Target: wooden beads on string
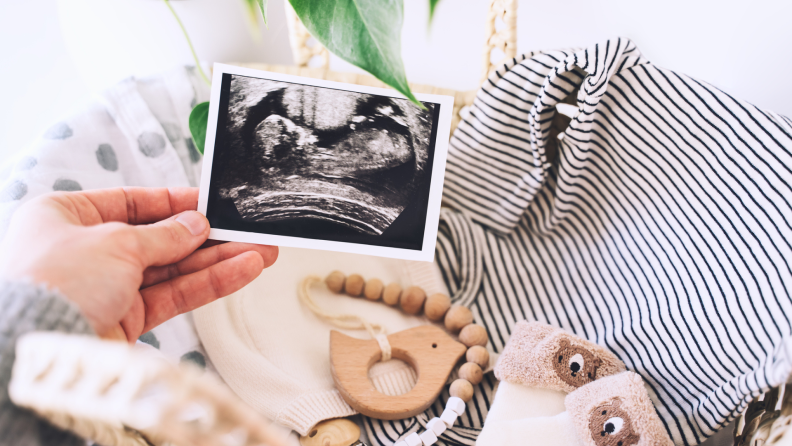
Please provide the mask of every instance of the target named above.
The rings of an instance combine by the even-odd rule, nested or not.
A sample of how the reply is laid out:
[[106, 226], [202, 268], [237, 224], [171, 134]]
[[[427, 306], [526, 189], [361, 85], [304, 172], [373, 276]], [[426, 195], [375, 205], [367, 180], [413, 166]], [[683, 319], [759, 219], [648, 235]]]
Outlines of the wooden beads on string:
[[401, 296], [402, 290], [401, 286], [397, 283], [391, 283], [385, 287], [382, 298], [384, 303], [387, 305], [392, 306], [396, 305], [399, 301]]
[[474, 346], [470, 347], [466, 353], [466, 361], [478, 364], [482, 369], [486, 369], [489, 364], [490, 355], [486, 348], [482, 346]]
[[461, 378], [452, 382], [450, 387], [449, 392], [452, 397], [456, 397], [467, 403], [471, 400], [474, 392], [473, 385], [465, 379]]
[[488, 340], [486, 329], [480, 325], [470, 324], [462, 328], [459, 334], [459, 341], [466, 345], [467, 347], [480, 346], [485, 346]]
[[353, 274], [346, 278], [344, 289], [345, 293], [356, 298], [362, 294], [365, 283], [363, 277], [357, 274]]
[[461, 306], [454, 306], [449, 309], [445, 315], [444, 323], [447, 330], [453, 333], [457, 333], [465, 327], [473, 322], [473, 317], [471, 312], [467, 307]]
[[382, 281], [378, 279], [371, 279], [365, 283], [363, 295], [368, 299], [374, 301], [379, 300], [383, 293], [384, 285]]
[[338, 271], [334, 271], [326, 277], [325, 282], [329, 290], [335, 293], [341, 293], [344, 288], [346, 277], [342, 272]]
[[439, 292], [428, 297], [424, 309], [425, 314], [430, 321], [438, 321], [443, 318], [451, 306], [451, 301], [449, 297]]
[[480, 366], [473, 362], [467, 362], [461, 366], [458, 373], [460, 378], [465, 379], [473, 385], [479, 384], [483, 378], [483, 372]]
[[483, 371], [489, 366], [489, 354], [485, 347], [488, 341], [488, 334], [484, 327], [474, 324], [472, 312], [465, 306], [452, 306], [449, 296], [438, 293], [428, 297], [422, 288], [414, 286], [404, 289], [397, 283], [391, 283], [386, 286], [380, 279], [372, 279], [365, 281], [363, 277], [357, 274], [352, 274], [347, 277], [339, 271], [333, 271], [324, 279], [328, 289], [336, 293], [343, 292], [354, 297], [365, 296], [367, 300], [376, 301], [380, 299], [389, 306], [399, 305], [406, 314], [417, 315], [423, 312], [430, 321], [442, 322], [448, 331], [458, 335], [459, 341], [467, 347], [466, 362], [459, 368], [459, 378], [451, 384], [449, 391], [452, 396], [467, 402], [472, 398], [474, 390], [473, 386], [479, 384], [483, 378]]
[[401, 296], [400, 303], [402, 310], [409, 314], [414, 315], [419, 313], [423, 308], [426, 297], [426, 293], [420, 288], [415, 286], [411, 286], [404, 291]]

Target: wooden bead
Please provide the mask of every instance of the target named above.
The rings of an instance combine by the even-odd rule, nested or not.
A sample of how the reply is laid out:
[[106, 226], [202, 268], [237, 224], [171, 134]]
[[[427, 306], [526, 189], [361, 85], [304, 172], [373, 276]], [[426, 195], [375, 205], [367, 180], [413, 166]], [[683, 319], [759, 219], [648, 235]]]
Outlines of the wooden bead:
[[466, 326], [472, 323], [473, 319], [473, 316], [471, 312], [467, 307], [461, 306], [452, 306], [445, 315], [444, 323], [446, 328], [449, 332], [456, 333]]
[[424, 307], [424, 311], [428, 319], [432, 321], [439, 321], [444, 317], [451, 305], [451, 301], [449, 297], [441, 293], [437, 293], [428, 297]]
[[459, 377], [468, 381], [473, 385], [479, 384], [483, 378], [483, 372], [481, 368], [478, 364], [471, 362], [467, 362], [460, 367], [459, 372]]
[[339, 293], [343, 290], [346, 279], [346, 276], [341, 272], [336, 270], [332, 272], [326, 277], [325, 282], [327, 286], [331, 291], [335, 293]]
[[469, 324], [462, 328], [459, 335], [459, 341], [469, 347], [476, 346], [485, 346], [488, 340], [488, 336], [485, 328], [476, 324]]
[[384, 283], [380, 280], [375, 278], [370, 280], [366, 282], [364, 289], [364, 296], [368, 299], [374, 301], [378, 300], [381, 296], [384, 288]]
[[388, 305], [393, 306], [399, 302], [402, 291], [401, 286], [397, 283], [393, 282], [395, 283], [391, 283], [385, 287], [382, 298], [384, 303]]
[[349, 295], [354, 297], [358, 297], [362, 294], [365, 282], [362, 276], [358, 274], [351, 274], [346, 280], [344, 288], [345, 292]]
[[459, 398], [465, 402], [469, 402], [472, 398], [474, 390], [471, 383], [464, 379], [456, 379], [451, 385], [449, 391], [451, 396]]
[[419, 287], [411, 286], [402, 293], [400, 300], [401, 307], [403, 311], [409, 314], [417, 314], [421, 312], [424, 302], [426, 299], [426, 293]]
[[489, 359], [490, 355], [486, 348], [481, 346], [473, 346], [467, 350], [466, 355], [466, 361], [478, 364], [482, 369], [486, 369], [489, 364]]

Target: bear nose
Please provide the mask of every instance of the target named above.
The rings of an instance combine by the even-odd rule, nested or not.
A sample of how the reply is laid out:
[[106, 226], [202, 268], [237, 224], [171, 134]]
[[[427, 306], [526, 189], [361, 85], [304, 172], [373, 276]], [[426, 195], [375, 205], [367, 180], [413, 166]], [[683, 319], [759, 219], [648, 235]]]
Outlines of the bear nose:
[[570, 364], [570, 369], [575, 373], [579, 371], [580, 369], [580, 365], [576, 362], [574, 362]]

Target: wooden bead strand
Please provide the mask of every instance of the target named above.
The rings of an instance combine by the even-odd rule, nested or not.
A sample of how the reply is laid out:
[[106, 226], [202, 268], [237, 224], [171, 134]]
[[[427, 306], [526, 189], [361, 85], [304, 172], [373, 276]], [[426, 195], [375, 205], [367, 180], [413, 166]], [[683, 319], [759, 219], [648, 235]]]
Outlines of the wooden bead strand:
[[414, 315], [420, 313], [424, 305], [424, 301], [426, 300], [426, 293], [419, 287], [415, 286], [411, 286], [402, 293], [400, 300], [400, 304], [403, 311], [408, 314]]
[[393, 306], [399, 303], [402, 292], [401, 286], [397, 283], [391, 283], [384, 288], [383, 295], [383, 301], [386, 305]]
[[375, 301], [379, 300], [383, 293], [384, 285], [382, 281], [378, 279], [371, 279], [365, 283], [363, 295], [369, 300]]
[[451, 396], [446, 405], [446, 409], [440, 417], [430, 420], [427, 424], [427, 429], [423, 434], [413, 433], [402, 441], [397, 442], [395, 446], [405, 446], [431, 444], [448, 428], [452, 427], [457, 417], [464, 413], [467, 404], [473, 397], [474, 387], [482, 381], [484, 371], [489, 365], [490, 355], [485, 347], [488, 342], [488, 335], [485, 327], [473, 323], [473, 313], [465, 306], [452, 306], [450, 298], [439, 292], [428, 297], [423, 289], [414, 285], [404, 290], [398, 283], [391, 283], [386, 286], [380, 279], [371, 279], [366, 282], [360, 274], [352, 274], [348, 277], [339, 271], [334, 271], [325, 278], [325, 283], [332, 292], [339, 293], [343, 292], [354, 297], [365, 296], [367, 300], [376, 301], [380, 299], [387, 305], [394, 306], [398, 304], [405, 313], [415, 315], [423, 312], [430, 321], [441, 322], [448, 331], [458, 335], [458, 340], [468, 348], [465, 356], [466, 362], [459, 368], [459, 378], [451, 383], [449, 390]]
[[346, 278], [344, 289], [345, 293], [349, 295], [354, 297], [358, 297], [362, 294], [365, 282], [362, 276], [358, 274], [353, 274]]

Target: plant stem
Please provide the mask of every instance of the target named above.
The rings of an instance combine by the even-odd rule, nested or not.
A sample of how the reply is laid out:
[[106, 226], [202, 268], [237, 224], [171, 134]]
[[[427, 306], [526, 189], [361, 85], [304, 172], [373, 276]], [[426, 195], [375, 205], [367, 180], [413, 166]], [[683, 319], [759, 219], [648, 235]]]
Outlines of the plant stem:
[[169, 0], [163, 0], [165, 4], [168, 8], [172, 14], [179, 25], [182, 31], [191, 52], [195, 62], [196, 67], [202, 79], [209, 85], [211, 85], [211, 83], [201, 66], [200, 62], [195, 51], [190, 38], [182, 22], [177, 14], [170, 4]]

